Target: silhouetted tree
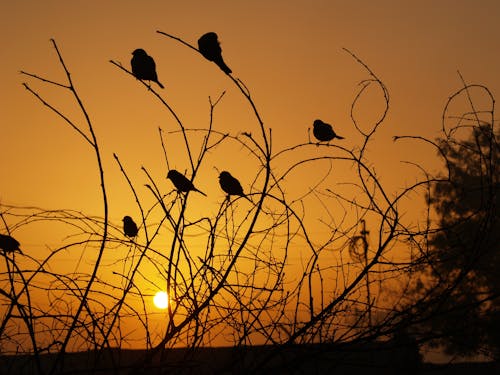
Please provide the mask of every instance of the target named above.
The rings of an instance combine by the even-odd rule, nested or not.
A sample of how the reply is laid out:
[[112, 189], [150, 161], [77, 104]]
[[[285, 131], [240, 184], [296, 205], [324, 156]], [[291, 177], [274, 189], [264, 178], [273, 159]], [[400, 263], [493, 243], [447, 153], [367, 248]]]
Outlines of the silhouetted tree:
[[[433, 343], [443, 345], [449, 354], [470, 355], [491, 350], [494, 357], [499, 358], [500, 338], [500, 277], [498, 270], [500, 263], [500, 228], [498, 208], [499, 200], [499, 156], [498, 133], [494, 130], [493, 109], [490, 121], [484, 121], [479, 118], [480, 114], [470, 102], [474, 110], [459, 118], [459, 124], [436, 142], [447, 163], [448, 175], [432, 187], [429, 204], [435, 211], [438, 217], [439, 223], [437, 232], [430, 237], [425, 276], [425, 284], [430, 276], [434, 304], [430, 310], [431, 314], [426, 324], [436, 338]], [[467, 131], [466, 139], [461, 141], [452, 134]], [[461, 92], [469, 95], [470, 87], [465, 86]]]

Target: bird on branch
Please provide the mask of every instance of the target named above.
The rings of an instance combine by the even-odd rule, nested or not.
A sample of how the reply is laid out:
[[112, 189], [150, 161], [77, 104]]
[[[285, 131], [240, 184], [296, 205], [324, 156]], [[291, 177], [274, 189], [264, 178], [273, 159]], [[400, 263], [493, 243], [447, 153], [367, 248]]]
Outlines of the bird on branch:
[[133, 75], [138, 79], [142, 80], [146, 80], [156, 82], [163, 90], [164, 86], [159, 82], [156, 70], [156, 65], [154, 59], [150, 56], [142, 49], [137, 49], [132, 52], [131, 66]]
[[20, 248], [19, 249], [20, 244], [17, 240], [12, 237], [8, 235], [6, 235], [0, 234], [0, 249], [4, 250], [6, 253], [13, 252], [17, 249], [22, 255], [22, 252]]
[[336, 138], [339, 139], [344, 139], [344, 137], [337, 135], [330, 124], [328, 124], [318, 119], [316, 119], [313, 123], [313, 134], [318, 141], [324, 141], [328, 142]]
[[202, 55], [208, 60], [213, 62], [220, 67], [220, 68], [224, 73], [229, 74], [233, 72], [225, 63], [222, 57], [222, 50], [219, 43], [217, 34], [214, 32], [208, 32], [199, 38], [198, 43], [199, 50]]
[[248, 197], [244, 194], [243, 189], [239, 181], [228, 172], [226, 171], [222, 171], [219, 176], [219, 183], [223, 191], [229, 195], [227, 196], [235, 195], [243, 197], [252, 202]]
[[171, 180], [173, 184], [178, 191], [183, 192], [195, 191], [200, 193], [205, 196], [206, 196], [206, 194], [194, 187], [193, 183], [181, 173], [174, 169], [173, 169], [168, 172], [167, 177], [167, 178]]
[[138, 232], [138, 228], [136, 224], [133, 219], [129, 216], [128, 215], [123, 217], [122, 222], [123, 220], [123, 231], [126, 237], [133, 238], [137, 236]]

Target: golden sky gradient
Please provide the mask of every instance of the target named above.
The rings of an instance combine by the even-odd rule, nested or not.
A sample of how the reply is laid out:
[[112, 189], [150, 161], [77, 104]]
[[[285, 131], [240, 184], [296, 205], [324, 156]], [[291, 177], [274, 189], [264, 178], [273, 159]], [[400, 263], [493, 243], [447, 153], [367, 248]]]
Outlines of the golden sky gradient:
[[[342, 48], [349, 49], [365, 62], [388, 87], [391, 102], [387, 118], [369, 146], [368, 158], [389, 191], [395, 191], [416, 180], [417, 170], [400, 162], [408, 159], [436, 172], [441, 166], [434, 150], [425, 144], [392, 141], [394, 135], [418, 135], [434, 138], [440, 135], [442, 111], [448, 97], [462, 86], [457, 71], [461, 72], [467, 82], [484, 84], [495, 94], [500, 92], [500, 54], [499, 1], [427, 0], [416, 2], [395, 0], [369, 1], [222, 0], [212, 1], [49, 0], [39, 1], [0, 1], [0, 35], [2, 39], [0, 167], [0, 204], [70, 209], [102, 217], [101, 195], [95, 157], [88, 145], [58, 117], [42, 105], [21, 84], [26, 82], [52, 104], [84, 127], [83, 118], [67, 92], [20, 74], [21, 70], [65, 83], [65, 77], [49, 38], [55, 39], [70, 71], [78, 92], [90, 114], [103, 156], [112, 223], [119, 226], [124, 215], [138, 216], [134, 199], [113, 157], [116, 152], [138, 188], [141, 199], [151, 198], [142, 185], [147, 182], [139, 168], [146, 167], [164, 191], [172, 190], [158, 134], [158, 126], [167, 132], [178, 129], [173, 118], [143, 86], [108, 61], [115, 60], [130, 70], [131, 51], [142, 47], [155, 59], [159, 79], [166, 87], [158, 93], [171, 105], [188, 128], [206, 128], [209, 120], [209, 96], [214, 100], [226, 91], [215, 112], [214, 129], [236, 135], [244, 131], [260, 134], [250, 108], [232, 82], [216, 66], [182, 45], [157, 33], [157, 29], [175, 35], [194, 45], [202, 34], [212, 30], [219, 35], [224, 58], [235, 76], [247, 85], [268, 129], [272, 127], [273, 149], [278, 150], [308, 141], [308, 129], [316, 117], [334, 125], [336, 132], [347, 139], [340, 141], [347, 148], [358, 147], [361, 140], [350, 119], [351, 104], [359, 88], [358, 83], [368, 77], [365, 70]], [[255, 176], [255, 163], [244, 149], [230, 144], [209, 155], [195, 182], [209, 197], [191, 196], [193, 204], [209, 211], [225, 198], [217, 183], [218, 169], [232, 171], [247, 192]], [[291, 200], [298, 198], [325, 175], [316, 168], [302, 168], [287, 181]], [[58, 243], [62, 237], [53, 238], [48, 226], [45, 234], [38, 232], [36, 238], [26, 229], [15, 235], [26, 251]], [[179, 135], [170, 135], [166, 144], [170, 166], [182, 171], [190, 168]], [[361, 126], [370, 126], [381, 110], [380, 96], [373, 94], [362, 100], [359, 116]]]
[[[432, 138], [440, 135], [442, 109], [449, 95], [461, 87], [457, 69], [470, 82], [486, 84], [494, 94], [500, 91], [499, 56], [500, 29], [497, 24], [500, 5], [497, 1], [423, 1], [419, 2], [385, 1], [187, 1], [143, 1], [140, 6], [136, 1], [49, 1], [0, 2], [1, 34], [3, 50], [1, 104], [0, 203], [13, 205], [73, 209], [93, 215], [102, 215], [95, 158], [89, 147], [54, 114], [40, 104], [21, 84], [26, 82], [63, 112], [83, 125], [82, 117], [68, 93], [21, 75], [20, 69], [63, 83], [65, 77], [49, 39], [55, 38], [71, 72], [76, 87], [91, 116], [104, 158], [112, 222], [120, 226], [123, 215], [137, 216], [132, 196], [112, 156], [116, 152], [138, 187], [146, 182], [140, 167], [144, 165], [167, 192], [173, 186], [165, 178], [166, 168], [158, 134], [158, 126], [167, 131], [178, 130], [172, 117], [141, 85], [109, 62], [114, 59], [130, 69], [131, 51], [143, 47], [156, 61], [159, 78], [167, 88], [160, 93], [174, 107], [187, 128], [207, 127], [209, 112], [208, 97], [215, 98], [227, 91], [215, 114], [215, 129], [235, 135], [243, 131], [259, 133], [249, 107], [232, 83], [216, 66], [191, 50], [155, 32], [160, 30], [180, 37], [194, 45], [203, 32], [218, 32], [226, 62], [249, 89], [267, 127], [272, 128], [274, 150], [305, 142], [313, 120], [319, 118], [334, 125], [337, 132], [345, 137], [342, 144], [349, 148], [359, 146], [360, 139], [350, 119], [350, 106], [366, 73], [342, 48], [347, 48], [362, 58], [387, 86], [391, 99], [388, 117], [370, 145], [368, 155], [378, 174], [390, 191], [396, 191], [416, 179], [417, 170], [401, 163], [403, 159], [421, 163], [432, 171], [441, 167], [434, 150], [423, 144], [391, 141], [394, 135], [420, 135]], [[247, 192], [255, 174], [244, 151], [237, 148], [220, 150], [201, 170], [196, 185], [210, 196], [203, 202], [216, 203], [223, 199], [214, 167], [232, 171]], [[292, 198], [299, 196], [324, 176], [314, 168], [304, 168], [289, 184]], [[173, 138], [167, 146], [171, 167], [184, 171], [189, 167], [180, 139]], [[380, 95], [362, 101], [360, 113], [361, 124], [371, 125], [370, 120], [380, 114]], [[40, 241], [18, 233], [25, 248], [60, 241], [48, 236]], [[141, 197], [150, 197], [143, 188]], [[293, 181], [308, 182], [298, 186]]]
[[[392, 172], [401, 160], [420, 160], [434, 157], [427, 149], [393, 145], [391, 137], [397, 134], [416, 134], [433, 137], [439, 134], [441, 112], [446, 98], [460, 86], [457, 68], [469, 82], [485, 83], [495, 94], [500, 88], [500, 75], [498, 70], [500, 30], [496, 22], [500, 9], [498, 1], [422, 1], [418, 2], [392, 1], [214, 1], [143, 1], [139, 7], [136, 1], [49, 1], [1, 1], [2, 74], [1, 107], [1, 202], [10, 204], [89, 209], [97, 194], [94, 158], [83, 143], [52, 113], [40, 105], [21, 85], [25, 80], [64, 110], [74, 108], [58, 90], [33, 82], [18, 73], [23, 70], [56, 80], [65, 79], [49, 39], [56, 40], [71, 71], [73, 79], [93, 119], [108, 168], [108, 181], [114, 181], [118, 175], [111, 153], [116, 152], [132, 170], [144, 165], [164, 174], [157, 132], [158, 127], [169, 129], [173, 121], [142, 87], [109, 63], [111, 58], [129, 67], [132, 50], [141, 47], [156, 59], [159, 78], [167, 86], [162, 94], [177, 110], [189, 127], [205, 126], [208, 118], [208, 95], [216, 97], [224, 90], [228, 91], [218, 113], [217, 128], [235, 134], [247, 128], [248, 108], [230, 82], [217, 68], [189, 50], [155, 32], [159, 30], [176, 35], [193, 44], [203, 32], [216, 31], [222, 43], [223, 55], [236, 76], [246, 83], [262, 113], [266, 126], [273, 128], [275, 149], [307, 140], [307, 129], [317, 117], [334, 124], [338, 132], [346, 137], [345, 145], [354, 145], [349, 110], [359, 81], [367, 76], [342, 48], [346, 46], [364, 60], [385, 83], [391, 94], [389, 117], [371, 149], [379, 174], [400, 184], [402, 176]], [[110, 185], [111, 195], [118, 194], [122, 187], [119, 181]], [[172, 161], [179, 170], [188, 167], [171, 156]], [[215, 199], [218, 186], [206, 187]], [[367, 114], [375, 110], [367, 103]]]

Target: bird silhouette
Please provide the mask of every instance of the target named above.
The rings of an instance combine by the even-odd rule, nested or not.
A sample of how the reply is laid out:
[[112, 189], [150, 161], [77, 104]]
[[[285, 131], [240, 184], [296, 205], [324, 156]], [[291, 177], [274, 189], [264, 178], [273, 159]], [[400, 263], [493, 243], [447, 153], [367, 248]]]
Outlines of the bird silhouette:
[[152, 57], [147, 54], [143, 49], [137, 49], [132, 52], [131, 66], [133, 75], [137, 78], [141, 80], [147, 80], [155, 82], [160, 86], [161, 89], [165, 87], [159, 82], [156, 70], [156, 66], [155, 62]]
[[237, 195], [245, 198], [250, 201], [252, 201], [244, 194], [243, 189], [239, 181], [228, 172], [226, 171], [222, 171], [219, 176], [219, 183], [223, 191], [227, 193], [229, 196], [233, 195]]
[[200, 193], [205, 196], [206, 196], [206, 194], [194, 187], [193, 183], [182, 174], [176, 170], [172, 169], [171, 171], [170, 169], [167, 175], [167, 178], [170, 179], [178, 191], [185, 192], [191, 191], [195, 191]]
[[19, 249], [20, 244], [17, 240], [12, 237], [8, 235], [6, 235], [0, 234], [0, 248], [6, 252], [14, 252], [15, 250], [19, 250], [20, 251], [22, 255], [22, 251]]
[[217, 34], [214, 32], [208, 32], [199, 38], [198, 43], [199, 50], [202, 55], [208, 60], [213, 62], [219, 66], [221, 70], [228, 74], [232, 73], [232, 71], [225, 63], [222, 57], [222, 51], [219, 43]]
[[138, 232], [138, 228], [136, 224], [131, 217], [127, 215], [123, 217], [122, 222], [123, 220], [123, 231], [126, 237], [133, 238], [137, 236]]
[[330, 124], [325, 123], [322, 121], [318, 119], [316, 119], [313, 123], [313, 133], [315, 137], [318, 141], [324, 141], [328, 142], [336, 138], [339, 139], [344, 139], [344, 137], [337, 135]]

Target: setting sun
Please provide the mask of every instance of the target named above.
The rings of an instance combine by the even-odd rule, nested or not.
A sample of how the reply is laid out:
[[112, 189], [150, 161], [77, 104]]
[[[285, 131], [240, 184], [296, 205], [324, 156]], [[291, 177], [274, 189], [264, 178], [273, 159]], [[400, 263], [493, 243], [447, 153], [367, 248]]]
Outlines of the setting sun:
[[166, 292], [164, 291], [158, 291], [155, 295], [153, 299], [154, 304], [157, 308], [162, 309], [166, 309], [168, 305], [168, 296]]

